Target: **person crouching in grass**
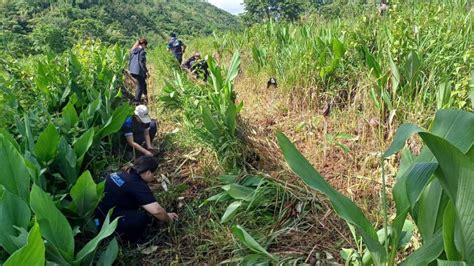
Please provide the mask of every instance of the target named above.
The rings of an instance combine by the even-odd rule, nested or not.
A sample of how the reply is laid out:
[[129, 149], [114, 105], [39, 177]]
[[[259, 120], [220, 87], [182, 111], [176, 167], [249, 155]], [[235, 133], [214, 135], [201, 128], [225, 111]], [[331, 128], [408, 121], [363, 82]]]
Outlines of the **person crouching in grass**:
[[115, 232], [123, 241], [136, 242], [142, 238], [147, 228], [150, 228], [154, 218], [161, 221], [168, 222], [172, 222], [178, 218], [177, 213], [169, 213], [161, 206], [157, 202], [148, 184], [154, 180], [154, 176], [158, 166], [158, 162], [154, 157], [146, 156], [142, 156], [136, 160], [133, 166], [127, 171], [113, 173], [107, 176], [105, 180], [104, 198], [99, 204], [95, 214], [96, 220], [96, 224], [101, 227], [109, 211], [113, 208], [111, 219], [119, 218], [118, 224]]
[[157, 132], [157, 123], [155, 119], [151, 119], [148, 113], [148, 108], [144, 105], [139, 105], [135, 107], [134, 115], [127, 118], [122, 127], [122, 131], [129, 149], [132, 148], [137, 157], [144, 155], [153, 156], [159, 151], [153, 146], [152, 142]]

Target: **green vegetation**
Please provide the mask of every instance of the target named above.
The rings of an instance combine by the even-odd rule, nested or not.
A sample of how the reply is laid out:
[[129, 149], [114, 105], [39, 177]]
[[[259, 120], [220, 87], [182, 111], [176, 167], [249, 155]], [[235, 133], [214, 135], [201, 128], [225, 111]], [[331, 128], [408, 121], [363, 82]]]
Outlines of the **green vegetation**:
[[199, 1], [154, 1], [150, 0], [133, 2], [125, 1], [35, 1], [23, 0], [21, 1], [1, 1], [0, 6], [0, 13], [2, 17], [0, 21], [0, 49], [15, 57], [32, 54], [37, 54], [51, 51], [57, 53], [62, 52], [72, 47], [79, 39], [98, 39], [107, 44], [118, 44], [128, 47], [140, 36], [159, 41], [166, 39], [171, 31], [175, 31], [181, 35], [208, 35], [215, 31], [235, 30], [239, 29], [239, 23], [237, 19], [229, 14], [205, 2]]
[[[55, 263], [63, 265], [122, 264], [230, 264], [251, 265], [341, 263], [348, 265], [386, 265], [473, 264], [474, 126], [474, 59], [472, 5], [464, 0], [418, 2], [399, 0], [391, 3], [388, 11], [381, 15], [372, 1], [245, 1], [247, 9], [241, 20], [253, 25], [238, 32], [239, 20], [201, 1], [144, 1], [134, 4], [122, 1], [103, 3], [99, 1], [7, 1], [0, 4], [2, 15], [0, 81], [0, 166], [0, 261], [6, 265]], [[124, 164], [118, 132], [131, 109], [124, 96], [129, 90], [123, 76], [130, 44], [140, 34], [151, 40], [147, 61], [151, 71], [149, 108], [160, 121], [159, 143], [163, 151], [157, 181], [161, 185], [157, 197], [160, 204], [179, 214], [180, 220], [168, 227], [156, 228], [141, 246], [127, 246], [111, 237], [118, 223], [107, 219], [99, 232], [92, 218], [105, 189], [100, 177]], [[188, 53], [197, 51], [206, 56], [210, 75], [206, 83], [182, 72], [172, 55], [165, 49], [165, 39], [171, 30], [187, 37]], [[271, 76], [278, 81], [278, 87], [265, 87]]]
[[[104, 183], [96, 184], [91, 174], [98, 177], [103, 173], [105, 165], [113, 161], [111, 149], [117, 141], [115, 133], [120, 129], [127, 116], [132, 112], [128, 104], [122, 104], [120, 89], [122, 78], [118, 75], [125, 59], [126, 52], [117, 46], [107, 47], [100, 44], [89, 42], [75, 47], [64, 55], [33, 59], [27, 62], [32, 66], [32, 72], [8, 67], [15, 64], [9, 63], [2, 73], [2, 84], [9, 84], [8, 93], [2, 93], [2, 109], [7, 111], [2, 119], [2, 130], [0, 134], [0, 149], [3, 173], [0, 177], [0, 211], [2, 215], [2, 233], [0, 244], [5, 251], [13, 256], [5, 263], [12, 263], [26, 258], [19, 254], [41, 253], [37, 260], [46, 260], [60, 264], [89, 264], [93, 262], [96, 250], [100, 242], [112, 234], [117, 224], [117, 220], [105, 223], [98, 235], [93, 237], [97, 230], [92, 222], [95, 209], [103, 195]], [[37, 250], [38, 246], [29, 243], [38, 239], [39, 231], [46, 244], [42, 252]], [[31, 230], [27, 240], [27, 230], [33, 213], [38, 225]], [[21, 75], [27, 80], [16, 84], [17, 75]]]
[[423, 245], [402, 262], [406, 265], [417, 265], [429, 263], [436, 260], [463, 261], [471, 264], [472, 258], [469, 252], [472, 248], [472, 211], [469, 206], [469, 202], [473, 202], [474, 176], [474, 162], [468, 154], [474, 142], [474, 133], [472, 129], [463, 130], [461, 125], [474, 125], [474, 113], [454, 110], [441, 110], [437, 114], [430, 132], [411, 124], [405, 124], [400, 127], [391, 146], [384, 154], [385, 159], [404, 147], [405, 141], [414, 133], [418, 133], [426, 145], [420, 156], [414, 156], [409, 150], [405, 150], [393, 191], [393, 196], [396, 206], [396, 215], [391, 225], [385, 224], [383, 229], [377, 232], [358, 207], [349, 199], [332, 188], [298, 151], [285, 135], [279, 133], [278, 140], [286, 160], [292, 170], [303, 179], [306, 184], [328, 196], [336, 212], [349, 223], [355, 226], [368, 250], [365, 254], [353, 254], [352, 250], [346, 258], [348, 262], [366, 265], [396, 265], [397, 251], [408, 243], [404, 239], [408, 234], [411, 239], [413, 227], [407, 226], [408, 231], [404, 231], [408, 213], [415, 222], [423, 240]]

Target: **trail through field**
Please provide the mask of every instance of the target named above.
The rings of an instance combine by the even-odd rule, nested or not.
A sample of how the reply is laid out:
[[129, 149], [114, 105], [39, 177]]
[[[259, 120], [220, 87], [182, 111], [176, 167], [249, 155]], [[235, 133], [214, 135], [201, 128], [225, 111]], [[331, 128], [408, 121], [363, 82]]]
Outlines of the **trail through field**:
[[[184, 129], [176, 115], [166, 111], [159, 105], [159, 78], [156, 74], [148, 81], [149, 107], [151, 115], [159, 121], [159, 133], [155, 145], [161, 149], [159, 171], [155, 187], [158, 201], [169, 211], [176, 211], [180, 217], [176, 223], [168, 227], [164, 224], [159, 230], [154, 230], [147, 243], [136, 248], [131, 248], [125, 255], [124, 261], [140, 259], [144, 264], [169, 263], [206, 263], [215, 264], [230, 259], [229, 256], [235, 251], [235, 241], [228, 227], [218, 222], [219, 217], [216, 213], [212, 213], [209, 208], [200, 206], [208, 197], [214, 195], [218, 181], [218, 173], [213, 173], [215, 166], [210, 166], [215, 160], [213, 153], [195, 143], [191, 145], [179, 137], [179, 132]], [[280, 95], [270, 94], [256, 86], [251, 94], [247, 89], [245, 75], [236, 81], [238, 99], [245, 101], [240, 124], [241, 136], [250, 149], [254, 149], [257, 157], [249, 162], [255, 173], [262, 172], [301, 197], [313, 197], [304, 186], [293, 186], [302, 183], [287, 170], [275, 142], [274, 131], [278, 126], [290, 122], [289, 129], [301, 114], [282, 113], [278, 109], [279, 104], [283, 104]], [[351, 241], [349, 233], [344, 222], [337, 218], [327, 203], [317, 198], [313, 198], [312, 203], [318, 205], [296, 224], [279, 234], [277, 242], [269, 247], [270, 252], [287, 256], [301, 257], [308, 262], [327, 256], [319, 254], [323, 250], [331, 254], [338, 254], [341, 245], [348, 246]], [[286, 208], [290, 210], [289, 215], [297, 215], [298, 201]], [[151, 73], [156, 73], [154, 64], [149, 63]], [[341, 164], [336, 161], [328, 166]]]

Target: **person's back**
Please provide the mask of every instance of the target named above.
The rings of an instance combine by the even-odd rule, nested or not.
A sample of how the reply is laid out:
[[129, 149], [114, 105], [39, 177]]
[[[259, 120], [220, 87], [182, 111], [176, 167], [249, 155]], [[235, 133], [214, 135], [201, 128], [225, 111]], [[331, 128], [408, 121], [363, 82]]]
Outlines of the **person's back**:
[[132, 242], [138, 241], [152, 222], [152, 216], [161, 221], [170, 222], [178, 218], [176, 213], [167, 213], [165, 209], [158, 204], [153, 194], [147, 184], [154, 180], [154, 173], [158, 167], [158, 162], [155, 158], [148, 156], [143, 156], [136, 160], [133, 167], [127, 172], [119, 172], [113, 173], [106, 177], [104, 192], [104, 197], [99, 204], [96, 210], [95, 216], [97, 224], [100, 228], [109, 212], [112, 210], [111, 219], [119, 218], [117, 227], [115, 232], [119, 235], [121, 239]]
[[130, 53], [129, 64], [128, 68], [130, 73], [144, 77], [145, 77], [146, 73], [146, 66], [142, 63], [145, 62], [146, 64], [146, 52], [144, 48], [142, 47], [134, 47]]
[[182, 65], [185, 69], [190, 70], [192, 69], [193, 65], [200, 57], [200, 55], [194, 54], [194, 55], [187, 59]]
[[146, 65], [146, 47], [148, 43], [146, 39], [142, 37], [134, 44], [130, 52], [128, 70], [132, 76], [136, 81], [136, 92], [134, 100], [135, 103], [138, 104], [141, 102], [142, 94], [144, 94], [146, 99], [147, 93], [147, 89], [146, 78], [150, 76]]
[[125, 210], [137, 210], [142, 206], [156, 201], [147, 184], [140, 178], [136, 172], [132, 169], [130, 173], [124, 172], [115, 172], [106, 177], [104, 191], [106, 195], [99, 205], [97, 216], [104, 219], [110, 209], [115, 208], [114, 215], [112, 216], [117, 216], [116, 213]]
[[168, 43], [168, 48], [175, 54], [182, 54], [183, 52], [182, 46], [182, 42], [175, 37], [171, 37]]
[[170, 34], [170, 39], [168, 43], [167, 47], [173, 54], [177, 60], [179, 64], [181, 64], [183, 55], [185, 53], [186, 47], [186, 46], [181, 40], [177, 39], [177, 37], [175, 33], [174, 32]]

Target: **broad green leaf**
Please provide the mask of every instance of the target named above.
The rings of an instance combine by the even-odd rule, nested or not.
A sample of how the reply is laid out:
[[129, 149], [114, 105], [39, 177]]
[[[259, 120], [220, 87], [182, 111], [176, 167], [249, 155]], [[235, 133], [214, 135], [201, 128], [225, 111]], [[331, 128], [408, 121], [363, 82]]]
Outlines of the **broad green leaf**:
[[240, 55], [238, 51], [235, 51], [231, 60], [231, 62], [228, 69], [227, 75], [226, 82], [232, 82], [238, 74], [240, 65]]
[[71, 129], [73, 127], [78, 123], [79, 119], [79, 118], [74, 106], [70, 100], [67, 105], [63, 108], [62, 114], [63, 122], [64, 120], [64, 125], [67, 129]]
[[77, 166], [80, 167], [82, 163], [84, 156], [91, 146], [93, 142], [94, 136], [94, 128], [91, 128], [85, 132], [77, 139], [75, 141], [73, 145], [74, 150], [76, 158], [77, 158]]
[[[459, 110], [447, 109], [445, 110], [439, 110], [436, 114], [432, 127], [432, 133], [444, 138], [454, 145], [464, 153], [469, 150], [474, 140], [474, 127], [466, 126], [474, 124], [474, 113]], [[412, 213], [412, 215], [415, 219], [418, 227], [423, 239], [427, 241], [433, 237], [434, 233], [441, 228], [442, 220], [444, 209], [447, 203], [447, 197], [440, 184], [438, 179], [434, 179], [423, 192], [419, 200]], [[420, 155], [414, 159], [417, 162], [434, 162], [437, 161], [428, 147], [424, 147]]]
[[125, 104], [115, 109], [111, 116], [105, 124], [97, 133], [94, 138], [95, 140], [99, 140], [108, 135], [118, 132], [121, 128], [124, 122], [128, 116], [132, 113], [131, 108], [129, 105]]
[[338, 59], [342, 58], [345, 52], [344, 44], [339, 40], [337, 38], [333, 38], [332, 43], [332, 49], [334, 53], [334, 56]]
[[330, 186], [322, 177], [311, 165], [283, 133], [278, 132], [277, 135], [279, 146], [283, 153], [284, 157], [292, 171], [296, 174], [309, 186], [325, 194], [331, 202], [337, 214], [350, 223], [357, 227], [358, 231], [362, 236], [377, 264], [386, 260], [386, 255], [384, 248], [378, 243], [378, 239], [376, 231], [368, 220], [364, 215], [360, 208], [355, 205], [352, 201]]
[[442, 221], [442, 217], [444, 213], [444, 209], [447, 203], [447, 199], [448, 199], [439, 182], [435, 179], [427, 185], [427, 186], [420, 196], [420, 198], [415, 208], [416, 212], [413, 213], [416, 220], [417, 226], [422, 237], [423, 241], [430, 241], [434, 237], [435, 233], [441, 229]]
[[456, 109], [442, 109], [437, 112], [432, 127], [431, 133], [447, 140], [457, 148], [463, 153], [465, 153], [470, 149], [474, 142], [474, 113], [462, 110]]
[[226, 191], [228, 195], [229, 195], [233, 198], [239, 200], [250, 201], [252, 197], [255, 192], [255, 189], [252, 189], [241, 185], [235, 184], [230, 184], [228, 185], [222, 186], [222, 189]]
[[224, 184], [229, 184], [236, 183], [236, 180], [238, 176], [234, 175], [223, 175], [219, 177], [219, 180]]
[[468, 263], [474, 263], [474, 178], [474, 158], [470, 158], [463, 154], [460, 150], [444, 139], [428, 133], [419, 133], [426, 144], [434, 154], [440, 165], [443, 175], [437, 174], [436, 176], [447, 192], [451, 199], [455, 203], [457, 216], [460, 222], [464, 245], [463, 255]]
[[211, 78], [213, 82], [213, 85], [215, 92], [219, 93], [223, 87], [223, 84], [224, 80], [223, 80], [221, 71], [212, 57], [209, 57], [208, 61], [209, 71], [210, 69]]
[[117, 226], [119, 218], [116, 218], [111, 224], [110, 221], [110, 216], [111, 212], [109, 212], [100, 231], [96, 237], [95, 237], [86, 244], [77, 254], [75, 262], [81, 262], [84, 258], [93, 252], [97, 249], [97, 247], [101, 241], [111, 235], [115, 230]]
[[401, 236], [399, 242], [399, 248], [405, 248], [409, 243], [410, 242], [413, 235], [415, 225], [409, 220], [405, 220], [405, 221], [403, 224]]
[[[390, 235], [389, 242], [390, 240], [391, 251], [389, 261], [394, 261], [396, 257], [397, 253], [400, 248], [404, 248], [410, 241], [413, 233], [413, 225], [410, 221], [405, 218], [407, 218], [409, 209], [407, 207], [404, 211], [399, 211], [397, 205], [397, 211], [398, 215], [396, 217], [393, 221], [391, 226], [389, 227], [390, 231]], [[384, 228], [378, 230], [384, 232]]]
[[225, 122], [231, 136], [234, 136], [237, 123], [237, 112], [235, 104], [231, 102], [227, 107], [225, 117]]
[[100, 256], [99, 260], [97, 261], [97, 265], [100, 266], [112, 266], [117, 257], [119, 251], [119, 247], [116, 239], [114, 238], [108, 245], [106, 249]]
[[456, 210], [454, 204], [450, 200], [444, 211], [443, 222], [443, 236], [444, 250], [448, 259], [451, 260], [455, 260], [460, 259], [460, 255], [456, 249], [455, 240], [456, 215]]
[[418, 74], [420, 66], [420, 60], [416, 52], [414, 51], [412, 51], [408, 56], [408, 57], [405, 64], [405, 73], [406, 77], [409, 82], [413, 82], [416, 78]]
[[22, 228], [26, 229], [30, 221], [31, 217], [31, 212], [27, 203], [16, 195], [6, 190], [4, 186], [0, 185], [0, 246], [4, 249], [11, 254], [19, 248], [19, 247], [12, 238], [17, 236], [18, 232], [14, 227]]
[[383, 157], [386, 158], [392, 155], [402, 149], [405, 145], [406, 140], [414, 134], [420, 132], [424, 131], [424, 129], [418, 127], [418, 126], [411, 124], [402, 124], [397, 130], [392, 143], [388, 149], [384, 153]]
[[53, 124], [49, 123], [46, 129], [40, 134], [38, 139], [34, 147], [33, 151], [37, 159], [45, 165], [50, 164], [57, 154], [57, 150], [60, 140], [60, 136], [57, 130]]
[[251, 236], [248, 234], [246, 230], [239, 225], [233, 225], [231, 229], [232, 232], [234, 236], [235, 237], [241, 241], [244, 245], [252, 251], [259, 254], [265, 255], [271, 259], [275, 261], [277, 261], [277, 259], [269, 253]]
[[[469, 125], [474, 125], [474, 115], [473, 113], [461, 110], [449, 109], [442, 109], [437, 112], [432, 127], [432, 133], [446, 139], [454, 145], [464, 153], [468, 151], [474, 141], [474, 127]], [[423, 132], [426, 131], [412, 124], [403, 124], [397, 131], [391, 146], [385, 151], [384, 155], [385, 159], [403, 148], [407, 139], [415, 133]], [[432, 155], [426, 157], [429, 161], [432, 157]], [[465, 130], [455, 130], [460, 128], [465, 128]]]
[[417, 201], [418, 201], [421, 194], [428, 183], [430, 178], [438, 167], [438, 163], [415, 163], [411, 169], [409, 173], [407, 173], [408, 177], [405, 184], [408, 198], [412, 209], [414, 208]]
[[214, 139], [219, 140], [221, 136], [221, 134], [219, 130], [219, 128], [214, 119], [210, 110], [207, 106], [202, 106], [202, 108], [201, 113], [204, 124], [205, 127], [208, 132], [211, 133], [214, 138]]
[[2, 128], [0, 128], [0, 135], [1, 135], [13, 145], [16, 149], [16, 150], [20, 152], [20, 147], [16, 140], [14, 138], [6, 129]]
[[64, 136], [62, 136], [58, 147], [58, 155], [55, 160], [53, 164], [54, 168], [58, 170], [61, 174], [68, 182], [71, 185], [75, 183], [77, 178], [77, 170], [76, 165], [77, 159], [74, 151]]
[[438, 89], [436, 93], [436, 97], [437, 109], [442, 109], [449, 101], [451, 94], [451, 86], [449, 82], [444, 82], [438, 85]]
[[30, 202], [31, 209], [32, 209], [40, 226], [42, 236], [54, 246], [58, 250], [60, 255], [67, 261], [72, 261], [74, 254], [74, 241], [71, 227], [66, 218], [58, 209], [48, 194], [45, 193], [41, 188], [34, 184], [31, 191]]
[[231, 203], [227, 208], [221, 219], [221, 223], [225, 223], [226, 222], [231, 218], [242, 204], [242, 201], [235, 201]]
[[240, 184], [240, 185], [248, 187], [256, 187], [260, 185], [261, 183], [265, 182], [265, 179], [259, 176], [247, 175], [239, 182]]
[[424, 241], [423, 245], [410, 255], [403, 261], [401, 265], [405, 265], [409, 266], [414, 265], [425, 265], [434, 260], [442, 253], [443, 249], [443, 243], [441, 230], [434, 234], [434, 237], [429, 241]]
[[76, 212], [79, 217], [85, 217], [94, 211], [98, 204], [102, 196], [97, 193], [97, 186], [92, 177], [89, 171], [85, 171], [78, 179], [75, 185], [71, 188], [70, 195], [72, 199], [71, 205], [71, 209]]
[[86, 109], [81, 112], [80, 117], [84, 124], [84, 126], [89, 127], [91, 126], [91, 122], [94, 118], [99, 110], [102, 103], [101, 95], [93, 101], [89, 103]]
[[461, 261], [450, 261], [442, 260], [438, 259], [437, 261], [437, 265], [440, 266], [466, 266], [469, 265], [465, 262]]
[[37, 222], [35, 222], [28, 236], [27, 244], [23, 247], [12, 254], [4, 264], [6, 266], [28, 265], [29, 266], [43, 266], [45, 263], [45, 246], [41, 235], [39, 226]]
[[373, 72], [374, 75], [377, 79], [381, 77], [382, 75], [382, 73], [380, 65], [375, 58], [368, 50], [366, 47], [365, 49], [366, 63]]
[[30, 175], [23, 157], [11, 142], [2, 134], [0, 134], [0, 158], [2, 158], [0, 161], [0, 185], [3, 185], [7, 190], [23, 199], [23, 200], [28, 201], [29, 195], [30, 179]]

